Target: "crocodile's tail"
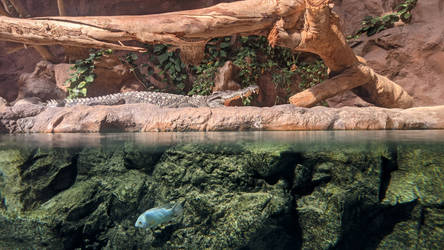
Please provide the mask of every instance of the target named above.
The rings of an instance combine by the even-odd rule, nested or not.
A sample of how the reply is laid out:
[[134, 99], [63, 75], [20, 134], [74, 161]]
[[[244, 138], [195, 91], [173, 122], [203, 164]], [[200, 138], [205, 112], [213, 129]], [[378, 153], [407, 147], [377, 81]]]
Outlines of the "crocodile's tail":
[[65, 100], [56, 100], [52, 99], [46, 102], [46, 104], [47, 107], [61, 107], [65, 106], [66, 102], [65, 104]]

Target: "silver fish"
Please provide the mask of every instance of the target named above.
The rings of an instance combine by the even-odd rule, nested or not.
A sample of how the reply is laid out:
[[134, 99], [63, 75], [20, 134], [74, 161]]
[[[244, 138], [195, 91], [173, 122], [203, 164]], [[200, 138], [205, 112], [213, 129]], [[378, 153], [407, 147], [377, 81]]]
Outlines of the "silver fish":
[[135, 227], [144, 228], [153, 228], [161, 224], [171, 221], [179, 216], [183, 214], [183, 208], [181, 203], [178, 203], [171, 208], [165, 206], [154, 208], [147, 210], [140, 215], [135, 223]]

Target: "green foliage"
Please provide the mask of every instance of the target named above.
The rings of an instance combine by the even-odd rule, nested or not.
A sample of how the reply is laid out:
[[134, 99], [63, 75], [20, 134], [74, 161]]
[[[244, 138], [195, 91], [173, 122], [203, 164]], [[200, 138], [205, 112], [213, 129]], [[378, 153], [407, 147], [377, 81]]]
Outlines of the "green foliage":
[[323, 62], [319, 60], [318, 60], [311, 64], [304, 63], [295, 69], [295, 71], [301, 78], [301, 80], [299, 84], [300, 89], [306, 89], [314, 86], [319, 83], [328, 78], [327, 69], [327, 68]]
[[327, 79], [327, 68], [322, 61], [319, 59], [312, 63], [299, 62], [299, 54], [294, 54], [290, 49], [279, 47], [274, 48], [270, 47], [265, 37], [259, 37], [251, 36], [249, 37], [241, 37], [241, 46], [235, 58], [234, 63], [241, 68], [240, 76], [243, 86], [255, 84], [264, 73], [271, 72], [273, 81], [277, 87], [284, 89], [287, 93], [287, 97], [291, 95], [294, 90], [292, 87], [296, 81], [297, 77], [300, 77], [299, 90], [309, 88]]
[[[157, 44], [155, 45], [146, 45], [147, 53], [150, 54], [149, 61], [161, 70], [158, 74], [162, 81], [168, 82], [169, 81], [175, 85], [179, 91], [183, 91], [185, 87], [184, 83], [188, 78], [187, 67], [180, 59], [178, 50], [170, 51], [169, 46], [161, 44]], [[147, 64], [143, 64], [142, 67], [146, 67], [149, 77], [156, 73], [154, 73], [154, 68]]]
[[66, 81], [66, 85], [68, 85], [68, 98], [77, 98], [82, 96], [85, 97], [87, 93], [87, 87], [94, 82], [95, 78], [94, 70], [96, 65], [94, 65], [95, 61], [99, 60], [103, 55], [112, 53], [112, 49], [102, 50], [92, 50], [88, 58], [81, 60], [77, 60], [74, 65], [70, 68], [76, 72], [70, 74], [71, 77]]
[[393, 27], [395, 22], [401, 20], [405, 23], [410, 23], [412, 15], [411, 14], [411, 10], [416, 6], [417, 0], [406, 0], [396, 8], [397, 12], [389, 14], [379, 17], [366, 16], [362, 22], [361, 27], [354, 35], [347, 37], [349, 39], [358, 38], [361, 34], [366, 33], [369, 37], [384, 30]]
[[417, 0], [405, 0], [404, 2], [400, 4], [397, 8], [397, 13], [398, 13], [400, 18], [403, 22], [408, 23], [411, 21], [412, 13], [411, 15], [411, 10], [416, 6]]
[[[225, 61], [230, 60], [240, 68], [239, 76], [240, 84], [244, 87], [257, 83], [260, 77], [267, 72], [271, 72], [273, 81], [277, 86], [286, 90], [288, 95], [290, 95], [297, 75], [302, 81], [299, 87], [303, 89], [313, 86], [318, 83], [327, 78], [327, 68], [320, 59], [311, 64], [298, 62], [298, 58], [299, 54], [294, 54], [290, 49], [279, 47], [274, 48], [270, 47], [266, 38], [257, 36], [244, 36], [235, 41], [230, 37], [215, 38], [209, 42], [206, 48], [206, 55], [204, 61], [200, 65], [193, 67], [193, 73], [198, 76], [189, 94], [207, 94], [211, 93], [211, 88], [214, 84], [214, 75], [219, 67], [223, 65]], [[249, 103], [251, 99], [243, 101]]]
[[254, 96], [249, 95], [251, 96], [243, 97], [242, 98], [242, 102], [243, 106], [247, 106], [251, 105], [251, 104], [253, 97]]
[[368, 34], [367, 35], [367, 36], [371, 36], [384, 30], [393, 27], [394, 23], [398, 21], [399, 21], [399, 17], [396, 12], [391, 14], [385, 15], [381, 17], [377, 17], [367, 16], [364, 19], [361, 24], [363, 26], [356, 32], [355, 36], [359, 36], [364, 33]]
[[207, 95], [211, 94], [212, 88], [214, 84], [213, 80], [216, 72], [218, 68], [217, 66], [213, 65], [213, 63], [208, 63], [206, 64], [201, 64], [197, 66], [193, 67], [194, 74], [197, 75], [196, 80], [195, 80], [192, 88], [188, 93], [188, 95]]

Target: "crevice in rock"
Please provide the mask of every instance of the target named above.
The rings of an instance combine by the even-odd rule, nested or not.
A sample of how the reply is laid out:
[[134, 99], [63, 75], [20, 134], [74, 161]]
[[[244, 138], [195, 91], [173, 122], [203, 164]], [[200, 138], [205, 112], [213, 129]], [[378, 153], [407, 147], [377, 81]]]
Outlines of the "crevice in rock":
[[36, 157], [38, 150], [37, 148], [31, 150], [33, 151], [28, 155], [30, 155], [26, 161], [21, 165], [18, 167], [20, 172], [20, 174], [22, 174], [32, 166], [38, 159], [43, 157], [43, 155], [37, 156]]
[[382, 201], [385, 197], [386, 192], [390, 183], [391, 175], [392, 172], [397, 170], [398, 169], [397, 162], [397, 150], [394, 146], [389, 148], [390, 155], [391, 154], [390, 158], [389, 158], [382, 156], [381, 171], [381, 177], [379, 191], [379, 201]]
[[289, 183], [293, 183], [294, 175], [294, 169], [298, 163], [302, 161], [302, 157], [300, 153], [290, 152], [282, 152], [277, 162], [273, 163], [272, 170], [265, 175], [262, 175], [258, 173], [256, 177], [264, 179], [269, 185], [274, 185], [281, 179], [283, 179]]
[[400, 222], [409, 220], [414, 209], [417, 204], [417, 200], [412, 202], [378, 209], [377, 207], [369, 207], [366, 211], [362, 211], [359, 218], [354, 218], [354, 220], [350, 218], [346, 219], [343, 223], [353, 223], [347, 227], [347, 229], [342, 233], [342, 237], [337, 245], [332, 249], [336, 250], [343, 249], [376, 249], [380, 242], [388, 235], [392, 233], [395, 226]]
[[51, 151], [43, 152], [39, 149], [34, 149], [26, 162], [19, 166], [20, 176], [22, 189], [20, 192], [23, 209], [26, 210], [30, 209], [51, 199], [55, 195], [64, 190], [69, 188], [75, 183], [77, 176], [77, 154], [72, 155], [67, 157], [66, 152]]
[[251, 237], [249, 242], [243, 247], [238, 249], [246, 250], [255, 249], [301, 249], [302, 245], [302, 231], [298, 223], [298, 215], [295, 206], [296, 206], [295, 201], [292, 201], [287, 213], [283, 214], [275, 215], [271, 217], [269, 223], [264, 223], [265, 226], [260, 230], [259, 230]]
[[71, 164], [61, 169], [60, 170], [56, 175], [49, 185], [48, 188], [56, 193], [57, 193], [70, 187], [75, 183], [77, 175], [77, 167], [75, 163], [76, 161], [76, 157], [73, 157], [72, 161], [71, 159]]

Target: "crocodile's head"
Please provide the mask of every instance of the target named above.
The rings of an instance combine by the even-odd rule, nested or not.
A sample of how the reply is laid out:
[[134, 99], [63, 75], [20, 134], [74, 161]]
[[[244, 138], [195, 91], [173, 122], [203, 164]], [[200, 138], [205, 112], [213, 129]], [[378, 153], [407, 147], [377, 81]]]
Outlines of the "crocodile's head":
[[207, 102], [208, 106], [211, 107], [225, 106], [229, 106], [229, 103], [236, 100], [241, 100], [248, 97], [259, 93], [259, 87], [256, 85], [252, 85], [240, 90], [230, 91], [231, 90], [214, 92], [213, 94], [208, 97]]

